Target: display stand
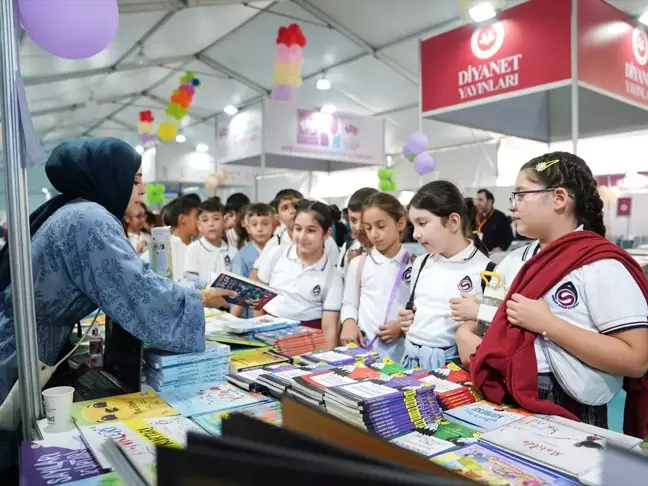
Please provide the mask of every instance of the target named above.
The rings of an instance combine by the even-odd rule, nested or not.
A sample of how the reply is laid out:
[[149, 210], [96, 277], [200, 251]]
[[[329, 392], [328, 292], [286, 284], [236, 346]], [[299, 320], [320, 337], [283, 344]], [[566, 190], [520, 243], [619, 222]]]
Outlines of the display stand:
[[18, 92], [19, 54], [17, 10], [12, 0], [0, 2], [0, 32], [2, 41], [0, 47], [0, 60], [2, 107], [1, 114], [2, 120], [3, 149], [5, 164], [5, 182], [7, 198], [8, 244], [11, 249], [10, 267], [12, 280], [12, 299], [22, 418], [22, 432], [24, 440], [30, 440], [34, 433], [36, 422], [42, 415], [42, 407], [38, 368], [38, 354], [32, 273], [27, 186], [24, 140], [22, 135]]
[[648, 38], [644, 29], [632, 18], [602, 0], [531, 0], [518, 6], [503, 11], [494, 22], [476, 25], [467, 25], [421, 42], [421, 100], [422, 117], [444, 122], [549, 143], [571, 139], [575, 154], [579, 138], [644, 129], [648, 122]]

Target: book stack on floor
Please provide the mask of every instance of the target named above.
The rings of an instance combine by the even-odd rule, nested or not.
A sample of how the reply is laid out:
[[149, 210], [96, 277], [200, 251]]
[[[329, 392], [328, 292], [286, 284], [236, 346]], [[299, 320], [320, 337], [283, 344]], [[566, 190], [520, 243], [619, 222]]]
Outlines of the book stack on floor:
[[309, 353], [326, 348], [326, 341], [324, 336], [322, 330], [309, 328], [304, 326], [296, 326], [272, 331], [258, 332], [253, 335], [256, 339], [265, 343], [273, 348], [276, 352], [285, 356], [292, 357]]
[[352, 364], [358, 361], [363, 362], [366, 364], [377, 360], [378, 356], [376, 352], [367, 349], [354, 344], [350, 344], [345, 346], [341, 346], [328, 351], [314, 352], [294, 357], [294, 362], [301, 365], [318, 364], [327, 364], [333, 366], [340, 366]]
[[382, 437], [389, 437], [422, 427], [442, 419], [443, 413], [436, 400], [433, 385], [424, 382], [413, 374], [399, 374], [393, 376], [382, 374], [375, 378], [354, 383], [325, 389], [325, 402], [327, 412], [334, 416]]
[[148, 365], [147, 376], [147, 384], [157, 391], [176, 388], [182, 386], [219, 381], [223, 381], [230, 368], [230, 347], [217, 342], [206, 341], [205, 352], [179, 354], [152, 349], [145, 350], [144, 359]]

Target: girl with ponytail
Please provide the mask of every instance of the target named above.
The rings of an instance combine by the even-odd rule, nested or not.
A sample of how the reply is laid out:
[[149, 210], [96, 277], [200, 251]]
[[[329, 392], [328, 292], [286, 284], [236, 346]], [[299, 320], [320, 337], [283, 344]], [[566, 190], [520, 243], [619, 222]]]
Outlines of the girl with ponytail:
[[607, 404], [621, 388], [625, 376], [627, 392], [625, 433], [644, 438], [648, 433], [648, 391], [644, 376], [648, 367], [648, 282], [638, 264], [624, 251], [604, 238], [603, 207], [592, 172], [582, 159], [570, 153], [554, 152], [533, 159], [522, 166], [510, 199], [510, 207], [519, 233], [537, 240], [526, 247], [510, 253], [497, 267], [507, 292], [506, 298], [497, 310], [483, 340], [471, 333], [475, 323], [465, 322], [456, 334], [461, 358], [470, 364], [474, 384], [490, 400], [500, 403], [508, 395], [521, 406], [534, 413], [553, 414], [603, 427], [607, 426]]
[[410, 297], [406, 309], [399, 313], [401, 327], [406, 336], [402, 363], [408, 367], [420, 367], [430, 371], [458, 358], [455, 335], [460, 323], [453, 319], [449, 300], [466, 296], [481, 298], [482, 292], [480, 272], [495, 267], [486, 255], [480, 251], [474, 242], [479, 237], [473, 231], [465, 200], [458, 188], [448, 181], [435, 181], [422, 186], [412, 199], [409, 206], [409, 218], [414, 227], [413, 237], [425, 248], [427, 254], [415, 260], [411, 274]]

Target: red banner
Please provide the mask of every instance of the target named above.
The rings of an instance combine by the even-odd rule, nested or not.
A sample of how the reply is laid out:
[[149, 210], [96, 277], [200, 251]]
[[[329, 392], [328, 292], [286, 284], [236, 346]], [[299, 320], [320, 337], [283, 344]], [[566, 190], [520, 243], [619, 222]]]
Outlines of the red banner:
[[617, 200], [617, 216], [631, 216], [632, 201], [632, 197], [619, 197]]
[[578, 14], [579, 18], [578, 68], [580, 81], [632, 102], [648, 107], [648, 37], [644, 29], [626, 14], [602, 0], [579, 0]]
[[486, 99], [495, 96], [539, 87], [553, 83], [570, 79], [570, 0], [533, 0], [503, 11], [495, 22], [487, 24], [467, 25], [421, 42], [421, 73], [422, 113]]

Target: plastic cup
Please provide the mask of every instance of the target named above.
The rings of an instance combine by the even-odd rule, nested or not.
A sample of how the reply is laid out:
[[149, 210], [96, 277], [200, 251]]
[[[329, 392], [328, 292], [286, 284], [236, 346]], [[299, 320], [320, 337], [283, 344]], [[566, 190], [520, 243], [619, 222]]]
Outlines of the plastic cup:
[[75, 389], [69, 386], [60, 386], [47, 389], [42, 392], [47, 420], [49, 428], [53, 431], [59, 431], [68, 430], [72, 422], [72, 410], [73, 396]]

